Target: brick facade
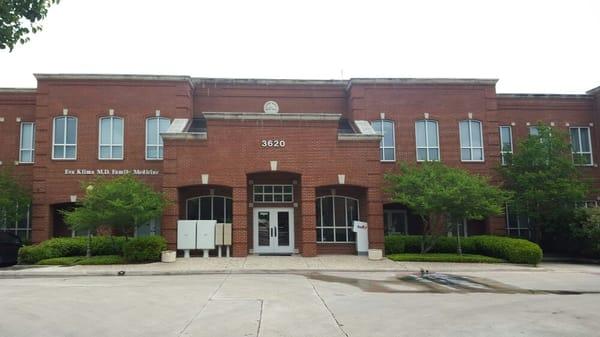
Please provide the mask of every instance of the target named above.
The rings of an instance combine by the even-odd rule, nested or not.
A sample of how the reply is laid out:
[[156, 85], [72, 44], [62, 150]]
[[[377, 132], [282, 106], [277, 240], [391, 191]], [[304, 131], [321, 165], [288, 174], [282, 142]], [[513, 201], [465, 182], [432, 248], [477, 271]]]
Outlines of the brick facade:
[[[67, 75], [38, 75], [37, 89], [0, 89], [0, 167], [10, 166], [33, 194], [31, 239], [37, 243], [55, 235], [54, 205], [68, 203], [82, 196], [81, 182], [93, 176], [65, 174], [65, 170], [90, 169], [141, 169], [156, 170], [160, 174], [139, 176], [174, 202], [164, 211], [160, 229], [172, 249], [176, 244], [176, 221], [185, 217], [185, 199], [211, 193], [232, 197], [233, 231], [233, 256], [245, 256], [253, 247], [253, 216], [252, 183], [283, 183], [294, 185], [294, 201], [283, 206], [294, 208], [294, 247], [301, 255], [312, 256], [321, 253], [354, 253], [354, 244], [316, 242], [316, 198], [328, 193], [360, 199], [360, 219], [369, 223], [370, 247], [383, 248], [384, 206], [393, 209], [383, 191], [383, 174], [393, 169], [398, 162], [416, 162], [415, 121], [425, 119], [437, 120], [439, 126], [440, 156], [443, 163], [498, 179], [494, 169], [500, 161], [499, 126], [512, 125], [514, 143], [527, 135], [527, 126], [542, 122], [567, 130], [569, 126], [590, 126], [594, 163], [599, 159], [600, 139], [598, 133], [600, 92], [593, 90], [585, 95], [518, 95], [496, 94], [494, 80], [380, 79], [355, 79], [343, 81], [208, 79], [173, 76]], [[158, 115], [172, 119], [197, 119], [206, 117], [206, 137], [164, 137], [164, 160], [145, 160], [145, 119]], [[371, 137], [344, 139], [339, 137], [337, 114], [350, 121], [386, 119], [395, 121], [396, 162], [388, 163], [379, 161], [379, 139]], [[99, 119], [112, 113], [124, 119], [124, 160], [98, 160]], [[78, 117], [77, 160], [55, 160], [51, 158], [53, 118], [65, 115]], [[480, 120], [483, 126], [484, 161], [467, 163], [460, 160], [459, 122], [468, 119]], [[35, 164], [19, 164], [20, 124], [17, 119], [36, 123]], [[262, 113], [265, 101], [277, 101], [281, 116], [294, 116], [280, 119], [238, 117], [208, 118], [209, 113]], [[468, 225], [472, 233], [505, 234], [506, 225], [503, 216]], [[266, 148], [260, 144], [263, 139], [285, 140], [286, 147]], [[597, 183], [598, 168], [594, 165], [581, 169]], [[302, 114], [324, 118], [301, 118]], [[277, 162], [276, 171], [270, 166], [273, 161]], [[341, 185], [338, 174], [346, 178]], [[205, 185], [202, 175], [209, 175]]]

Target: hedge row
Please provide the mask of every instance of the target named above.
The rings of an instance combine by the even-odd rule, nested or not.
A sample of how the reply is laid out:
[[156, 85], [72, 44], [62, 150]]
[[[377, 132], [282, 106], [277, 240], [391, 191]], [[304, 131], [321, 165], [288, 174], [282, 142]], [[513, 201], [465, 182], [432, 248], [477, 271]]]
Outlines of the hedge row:
[[[160, 260], [160, 252], [166, 249], [166, 240], [161, 236], [153, 236], [133, 238], [127, 240], [123, 237], [96, 236], [92, 238], [91, 247], [92, 256], [115, 255], [122, 256], [129, 262], [151, 262]], [[24, 264], [35, 264], [42, 260], [65, 257], [85, 256], [88, 237], [75, 237], [73, 238], [55, 238], [48, 240], [36, 245], [22, 247], [19, 251], [19, 263]]]
[[[541, 261], [543, 253], [540, 247], [536, 244], [527, 240], [498, 236], [473, 236], [465, 238], [461, 238], [461, 245], [463, 253], [472, 254], [478, 254], [502, 259], [512, 263], [516, 263], [537, 265]], [[420, 253], [421, 249], [421, 236], [413, 236], [391, 235], [385, 237], [385, 248], [386, 254], [411, 253]], [[429, 252], [432, 253], [457, 253], [457, 241], [455, 237], [447, 237], [439, 237], [435, 245]]]

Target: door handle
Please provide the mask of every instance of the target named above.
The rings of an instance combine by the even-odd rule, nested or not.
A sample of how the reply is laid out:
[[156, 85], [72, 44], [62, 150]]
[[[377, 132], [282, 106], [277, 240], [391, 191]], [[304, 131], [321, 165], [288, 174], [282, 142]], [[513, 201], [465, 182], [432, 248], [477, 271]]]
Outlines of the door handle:
[[271, 227], [270, 230], [270, 236], [273, 237], [274, 236], [273, 233], [273, 227]]
[[277, 237], [277, 227], [272, 228], [274, 229], [274, 236]]

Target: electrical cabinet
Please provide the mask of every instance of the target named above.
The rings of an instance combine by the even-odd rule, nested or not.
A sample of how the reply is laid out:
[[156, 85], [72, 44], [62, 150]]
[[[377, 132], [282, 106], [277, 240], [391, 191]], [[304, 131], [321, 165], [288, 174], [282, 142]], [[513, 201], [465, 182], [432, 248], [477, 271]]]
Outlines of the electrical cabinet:
[[197, 220], [196, 233], [196, 249], [210, 250], [215, 248], [215, 234], [216, 220]]
[[196, 220], [179, 220], [177, 223], [177, 249], [184, 250], [196, 249]]

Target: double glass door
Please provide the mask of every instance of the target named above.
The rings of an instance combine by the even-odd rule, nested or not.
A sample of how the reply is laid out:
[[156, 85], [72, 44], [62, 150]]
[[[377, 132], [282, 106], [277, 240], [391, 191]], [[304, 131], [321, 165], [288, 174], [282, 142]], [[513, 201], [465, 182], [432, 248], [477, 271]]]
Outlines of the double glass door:
[[254, 249], [254, 253], [277, 253], [286, 254], [294, 252], [294, 225], [293, 208], [255, 208], [253, 217]]

